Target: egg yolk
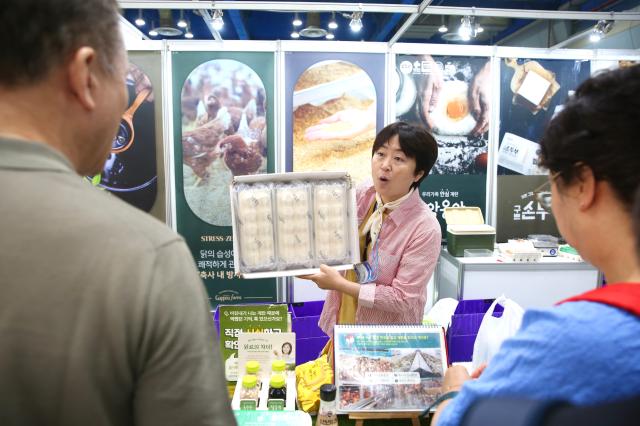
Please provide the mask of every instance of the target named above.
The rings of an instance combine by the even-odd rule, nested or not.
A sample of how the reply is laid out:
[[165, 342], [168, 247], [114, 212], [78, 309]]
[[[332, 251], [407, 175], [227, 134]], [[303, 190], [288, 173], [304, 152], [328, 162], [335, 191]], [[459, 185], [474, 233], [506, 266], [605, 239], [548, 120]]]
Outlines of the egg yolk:
[[446, 109], [447, 116], [453, 120], [457, 121], [463, 119], [468, 113], [468, 106], [466, 100], [462, 98], [455, 98], [448, 102]]

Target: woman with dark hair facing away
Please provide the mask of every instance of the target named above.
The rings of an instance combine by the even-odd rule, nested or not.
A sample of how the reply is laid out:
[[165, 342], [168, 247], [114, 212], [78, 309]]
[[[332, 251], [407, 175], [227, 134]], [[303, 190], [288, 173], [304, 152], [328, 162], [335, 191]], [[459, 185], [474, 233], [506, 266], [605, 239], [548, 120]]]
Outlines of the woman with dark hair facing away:
[[373, 181], [359, 187], [357, 191], [357, 212], [359, 227], [361, 261], [369, 266], [368, 273], [362, 267], [359, 274], [352, 270], [343, 275], [330, 266], [322, 265], [319, 273], [302, 277], [314, 281], [319, 287], [328, 291], [319, 324], [325, 333], [332, 337], [334, 324], [421, 324], [426, 302], [426, 285], [434, 270], [439, 254], [441, 243], [441, 231], [436, 217], [420, 197], [419, 184], [429, 173], [437, 158], [438, 150], [436, 141], [426, 129], [401, 122], [395, 122], [382, 129], [376, 137], [372, 149], [371, 172]]
[[512, 397], [543, 400], [564, 400], [576, 405], [589, 405], [624, 399], [640, 394], [640, 264], [632, 217], [633, 198], [640, 185], [640, 146], [637, 128], [640, 118], [640, 65], [599, 74], [584, 82], [567, 102], [564, 109], [550, 123], [541, 141], [540, 164], [549, 170], [549, 182], [537, 192], [539, 202], [545, 207], [551, 207], [561, 235], [589, 262], [603, 272], [610, 283], [606, 286], [560, 302], [553, 308], [527, 310], [518, 334], [506, 341], [478, 379], [473, 381], [462, 367], [451, 367], [445, 375], [444, 394], [433, 423], [439, 426], [457, 425], [470, 405], [482, 397]]

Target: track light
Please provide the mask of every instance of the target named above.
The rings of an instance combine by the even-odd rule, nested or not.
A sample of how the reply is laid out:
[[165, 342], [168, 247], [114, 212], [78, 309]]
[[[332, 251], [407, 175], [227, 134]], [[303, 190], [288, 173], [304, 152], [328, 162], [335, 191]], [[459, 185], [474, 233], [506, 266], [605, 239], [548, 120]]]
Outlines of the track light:
[[613, 22], [608, 21], [604, 20], [600, 20], [594, 27], [589, 35], [589, 39], [592, 43], [596, 43], [600, 41], [606, 34], [610, 32], [613, 26]]
[[476, 37], [485, 30], [480, 24], [475, 21], [475, 17], [471, 16], [464, 16], [461, 20], [461, 24], [458, 30], [458, 34], [463, 41], [468, 41]]
[[223, 14], [222, 10], [216, 9], [214, 12], [212, 23], [212, 27], [217, 31], [223, 30], [222, 29], [224, 25]]
[[139, 27], [141, 27], [145, 25], [146, 23], [142, 16], [142, 11], [140, 8], [139, 11], [137, 19], [135, 20], [135, 24]]
[[299, 16], [297, 12], [296, 11], [294, 18], [294, 19], [292, 23], [294, 27], [298, 27], [302, 25], [303, 24], [302, 21]]
[[472, 20], [470, 16], [464, 16], [461, 20], [461, 24], [458, 30], [458, 33], [460, 37], [463, 41], [468, 41], [471, 39], [473, 30], [472, 25]]
[[334, 34], [329, 32], [328, 34], [327, 32], [326, 39], [329, 40], [333, 40], [335, 38]]
[[362, 22], [363, 12], [359, 11], [352, 13], [351, 18], [349, 25], [352, 31], [358, 33], [356, 32], [362, 31], [361, 30], [363, 26]]
[[329, 23], [328, 24], [328, 28], [334, 30], [338, 28], [338, 26], [337, 22], [335, 18], [335, 12], [332, 12], [332, 17]]
[[290, 34], [291, 38], [296, 39], [298, 39], [300, 36], [300, 34], [295, 30]]
[[448, 28], [445, 23], [445, 18], [446, 17], [442, 16], [442, 23], [440, 27], [438, 28], [438, 32], [443, 33], [444, 33], [448, 32]]
[[187, 28], [187, 23], [184, 18], [184, 12], [182, 9], [180, 12], [180, 18], [177, 23], [177, 26], [180, 28]]

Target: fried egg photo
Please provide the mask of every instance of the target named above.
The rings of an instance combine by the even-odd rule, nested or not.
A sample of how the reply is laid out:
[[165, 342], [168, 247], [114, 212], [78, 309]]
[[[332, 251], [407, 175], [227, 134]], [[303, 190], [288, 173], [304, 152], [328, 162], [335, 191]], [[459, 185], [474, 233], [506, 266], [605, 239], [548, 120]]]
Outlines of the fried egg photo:
[[476, 125], [476, 121], [471, 114], [467, 96], [468, 90], [468, 83], [461, 81], [454, 80], [450, 81], [445, 81], [439, 95], [438, 102], [431, 114], [434, 125], [434, 132], [441, 135], [468, 135]]

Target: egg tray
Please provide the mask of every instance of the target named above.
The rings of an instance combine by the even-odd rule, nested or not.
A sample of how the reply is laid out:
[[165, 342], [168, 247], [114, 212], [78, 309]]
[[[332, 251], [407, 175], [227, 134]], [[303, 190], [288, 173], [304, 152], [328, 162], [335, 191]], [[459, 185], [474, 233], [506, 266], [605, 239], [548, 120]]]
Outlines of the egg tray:
[[300, 275], [318, 272], [320, 263], [330, 265], [340, 270], [349, 269], [358, 261], [357, 215], [355, 204], [355, 191], [347, 172], [296, 172], [289, 173], [240, 176], [234, 178], [230, 187], [233, 232], [234, 266], [236, 275], [246, 278], [257, 278]]

